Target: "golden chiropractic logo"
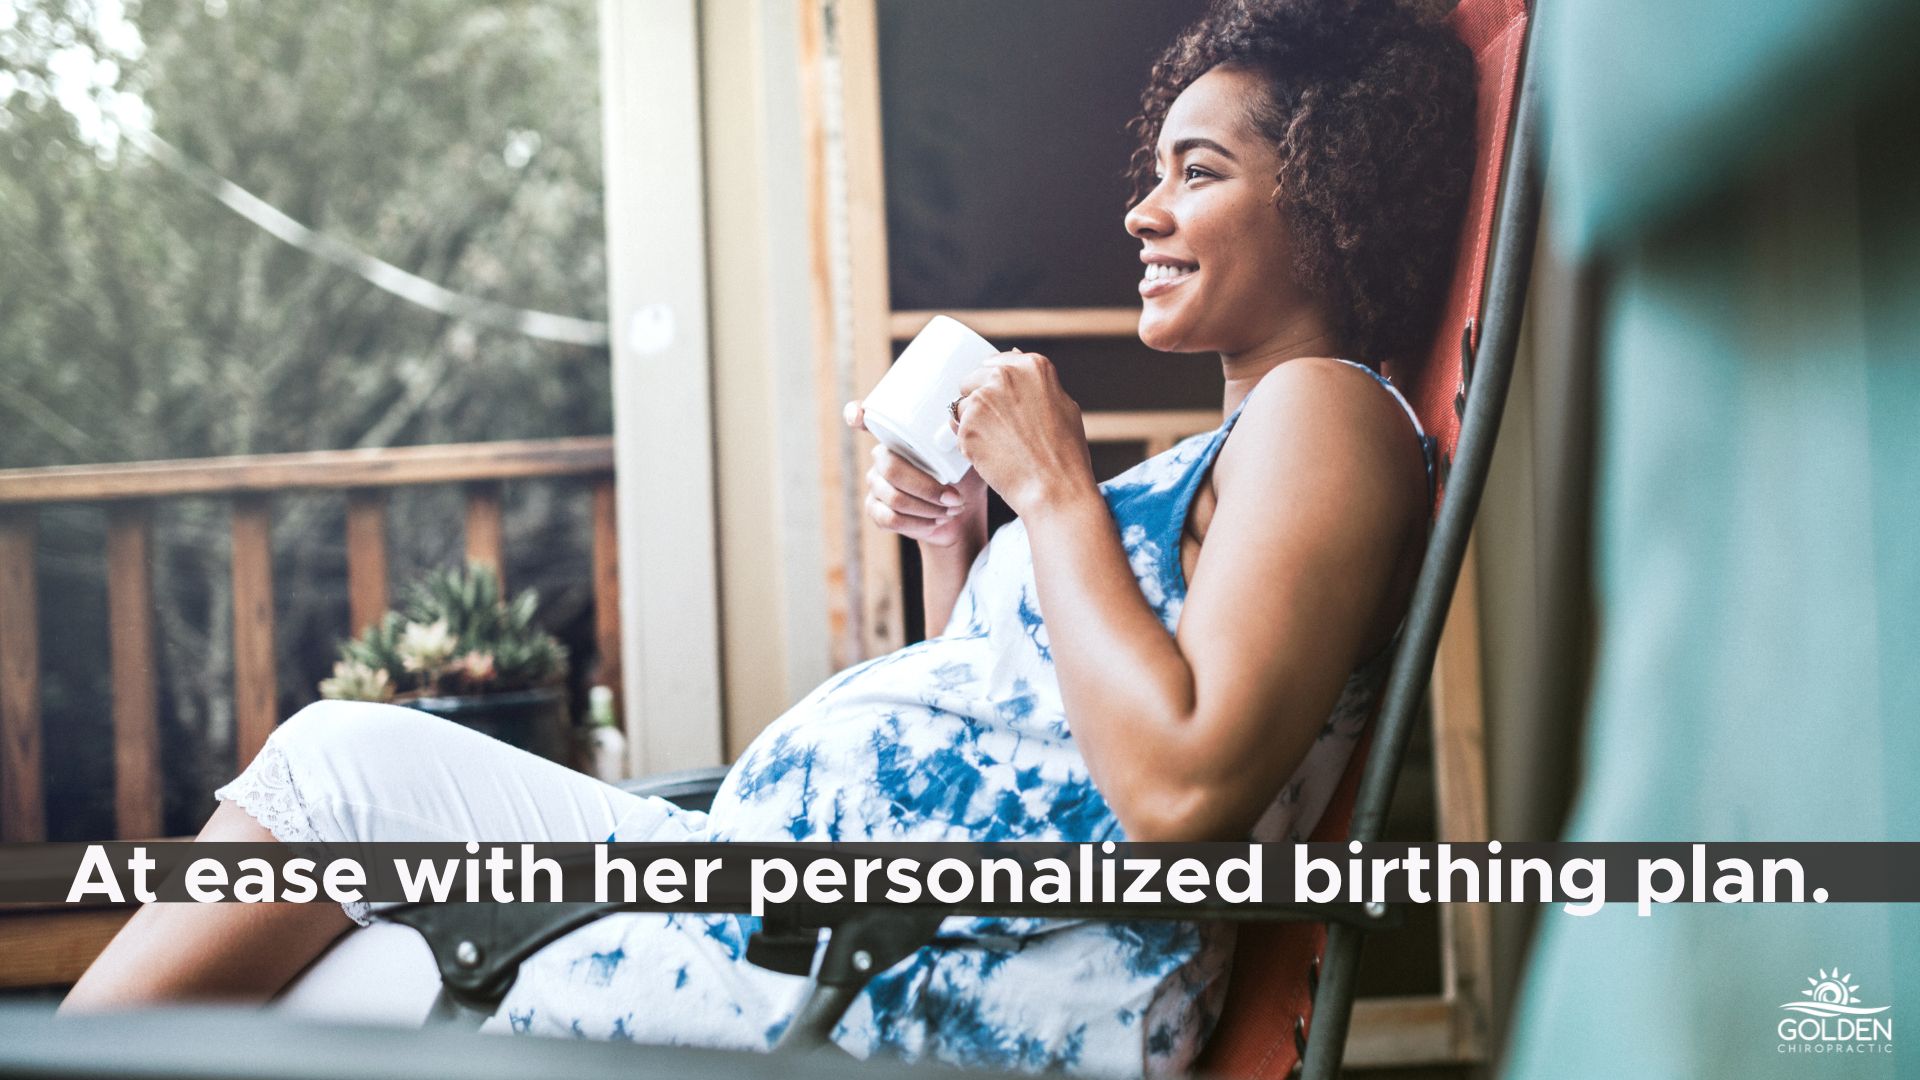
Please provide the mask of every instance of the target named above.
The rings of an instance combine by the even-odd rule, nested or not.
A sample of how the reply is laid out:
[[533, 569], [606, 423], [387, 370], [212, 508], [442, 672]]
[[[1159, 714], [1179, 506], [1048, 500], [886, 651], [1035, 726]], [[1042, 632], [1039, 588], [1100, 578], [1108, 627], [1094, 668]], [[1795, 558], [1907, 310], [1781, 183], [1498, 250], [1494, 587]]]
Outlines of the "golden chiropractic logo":
[[1892, 1005], [1864, 1006], [1850, 974], [1843, 974], [1837, 966], [1831, 970], [1819, 969], [1817, 977], [1807, 977], [1809, 988], [1799, 991], [1804, 999], [1780, 1004], [1780, 1009], [1795, 1014], [1779, 1020], [1776, 1030], [1779, 1053], [1892, 1053], [1893, 1025], [1891, 1016], [1880, 1015], [1888, 1013]]

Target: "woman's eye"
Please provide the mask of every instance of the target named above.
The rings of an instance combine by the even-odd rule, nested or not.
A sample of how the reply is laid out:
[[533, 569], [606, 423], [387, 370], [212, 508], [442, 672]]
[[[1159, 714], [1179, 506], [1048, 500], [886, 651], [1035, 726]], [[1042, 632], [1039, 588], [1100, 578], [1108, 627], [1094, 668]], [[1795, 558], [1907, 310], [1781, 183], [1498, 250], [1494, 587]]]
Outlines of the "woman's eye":
[[1183, 175], [1186, 180], [1191, 181], [1197, 178], [1210, 178], [1216, 175], [1203, 168], [1193, 165], [1187, 165], [1183, 171]]

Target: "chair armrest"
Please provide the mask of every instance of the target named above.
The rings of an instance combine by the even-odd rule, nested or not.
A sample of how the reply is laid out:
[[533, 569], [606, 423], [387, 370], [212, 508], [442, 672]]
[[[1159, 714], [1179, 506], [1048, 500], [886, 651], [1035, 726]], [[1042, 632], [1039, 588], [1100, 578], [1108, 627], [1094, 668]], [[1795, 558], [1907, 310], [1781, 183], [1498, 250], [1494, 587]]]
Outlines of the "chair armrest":
[[622, 781], [615, 786], [631, 794], [664, 798], [684, 809], [704, 811], [710, 807], [713, 798], [728, 771], [728, 766], [711, 766], [676, 771]]
[[[1377, 904], [1269, 902], [1253, 906], [1213, 898], [1196, 904], [1024, 903], [987, 905], [979, 902], [878, 908], [842, 908], [801, 903], [768, 913], [749, 941], [747, 958], [756, 965], [796, 975], [811, 975], [811, 988], [800, 1012], [780, 1038], [778, 1049], [808, 1051], [827, 1048], [836, 1023], [869, 980], [933, 940], [943, 919], [957, 915], [1024, 915], [1101, 920], [1255, 921], [1312, 920], [1376, 929], [1400, 924], [1400, 908]], [[641, 905], [604, 901], [589, 903], [494, 904], [395, 903], [374, 905], [374, 917], [412, 927], [424, 937], [434, 956], [444, 986], [435, 1013], [442, 1018], [485, 1019], [497, 1010], [525, 958], [564, 934], [606, 916]], [[822, 929], [827, 931], [825, 954], [814, 969]], [[685, 786], [691, 782], [682, 774], [663, 779]]]

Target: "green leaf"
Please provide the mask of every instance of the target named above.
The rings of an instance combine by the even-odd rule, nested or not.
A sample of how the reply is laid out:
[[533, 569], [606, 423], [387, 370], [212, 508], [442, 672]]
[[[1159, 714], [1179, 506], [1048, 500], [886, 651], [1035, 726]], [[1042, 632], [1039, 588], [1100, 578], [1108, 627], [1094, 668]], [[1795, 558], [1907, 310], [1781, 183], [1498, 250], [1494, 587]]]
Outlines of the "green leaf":
[[475, 691], [508, 691], [553, 683], [564, 677], [567, 660], [566, 648], [537, 624], [538, 594], [532, 589], [521, 591], [510, 605], [503, 601], [498, 575], [489, 567], [476, 564], [433, 571], [408, 589], [401, 612], [391, 612], [361, 638], [341, 645], [340, 658], [387, 671], [399, 692], [435, 691], [431, 673], [407, 672], [398, 654], [398, 643], [408, 622], [427, 624], [444, 621], [459, 643], [457, 656], [475, 652], [492, 655], [494, 677]]

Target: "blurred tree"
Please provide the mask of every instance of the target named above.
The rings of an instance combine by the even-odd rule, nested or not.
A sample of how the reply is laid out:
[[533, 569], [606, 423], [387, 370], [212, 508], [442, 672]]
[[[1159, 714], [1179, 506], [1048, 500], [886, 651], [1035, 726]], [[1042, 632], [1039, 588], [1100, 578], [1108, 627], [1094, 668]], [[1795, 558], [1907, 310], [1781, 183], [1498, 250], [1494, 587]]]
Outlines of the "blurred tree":
[[[603, 320], [605, 297], [594, 5], [590, 1], [477, 3], [466, 0], [349, 0], [316, 6], [218, 0], [11, 0], [0, 16], [0, 468], [602, 433], [612, 426], [606, 351], [529, 339], [428, 313], [267, 234], [136, 148], [121, 132], [142, 127], [311, 228], [458, 292], [519, 307]], [[171, 828], [185, 828], [208, 809], [207, 791], [231, 772], [231, 638], [226, 507], [192, 500], [163, 507], [155, 542]], [[100, 514], [61, 509], [44, 514], [40, 560], [51, 826], [58, 837], [100, 836], [112, 830]], [[276, 503], [276, 596], [283, 710], [304, 704], [346, 624], [339, 500], [308, 496]], [[539, 585], [557, 622], [582, 615], [585, 520], [578, 499], [532, 484], [509, 500], [509, 551], [544, 553], [541, 562], [508, 568], [515, 585]], [[396, 580], [457, 557], [461, 536], [454, 495], [396, 498], [389, 523]]]

